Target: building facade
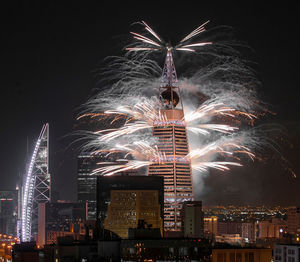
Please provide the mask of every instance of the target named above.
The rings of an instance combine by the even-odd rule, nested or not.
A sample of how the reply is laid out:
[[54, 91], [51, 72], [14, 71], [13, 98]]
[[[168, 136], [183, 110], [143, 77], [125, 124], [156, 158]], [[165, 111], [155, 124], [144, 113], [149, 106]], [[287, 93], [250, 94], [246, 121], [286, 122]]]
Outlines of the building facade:
[[205, 237], [209, 239], [213, 239], [218, 233], [218, 217], [216, 216], [210, 216], [208, 217], [204, 217], [204, 233]]
[[257, 233], [256, 231], [257, 238], [281, 238], [283, 234], [283, 230], [284, 232], [286, 229], [286, 221], [280, 221], [272, 220], [270, 221], [259, 221], [257, 224]]
[[247, 242], [245, 243], [251, 242], [255, 242], [257, 233], [256, 230], [256, 226], [254, 220], [253, 222], [239, 221], [219, 221], [218, 224], [218, 229], [217, 234], [218, 236], [235, 235], [239, 235], [239, 238], [240, 236], [242, 242]]
[[282, 244], [278, 244], [274, 246], [273, 256], [274, 254], [274, 262], [296, 262], [300, 261], [300, 244], [288, 245]]
[[164, 195], [163, 178], [159, 177], [138, 176], [116, 175], [114, 176], [98, 176], [97, 181], [97, 221], [100, 227], [104, 229], [104, 222], [108, 215], [108, 207], [111, 203], [111, 191], [122, 190], [136, 191], [137, 190], [154, 190], [158, 192], [158, 200], [160, 208], [160, 217], [163, 222], [163, 211]]
[[288, 209], [287, 218], [287, 230], [289, 234], [294, 235], [298, 232], [300, 231], [300, 207], [292, 207]]
[[183, 235], [184, 237], [195, 238], [203, 238], [204, 236], [204, 215], [202, 209], [202, 201], [188, 201], [183, 203], [183, 207], [181, 212], [182, 214], [182, 227]]
[[[88, 203], [88, 220], [97, 220], [97, 203], [96, 205], [97, 199], [97, 178], [100, 174], [93, 174], [94, 170], [104, 165], [98, 164], [101, 162], [114, 162], [116, 159], [123, 158], [122, 152], [116, 152], [108, 156], [105, 154], [94, 155], [86, 154], [82, 154], [78, 156], [77, 163], [78, 172], [77, 173], [77, 198], [78, 202], [84, 203]], [[136, 172], [132, 170], [129, 170], [120, 174], [122, 175], [136, 175]]]
[[163, 221], [162, 217], [160, 213], [161, 209], [159, 202], [159, 194], [158, 190], [111, 190], [110, 203], [108, 206], [107, 216], [104, 222], [104, 228], [113, 232], [122, 238], [128, 238], [128, 232], [129, 228], [137, 228], [140, 220], [143, 220], [146, 224], [148, 226], [152, 228], [159, 228], [163, 235], [163, 227], [162, 223]]

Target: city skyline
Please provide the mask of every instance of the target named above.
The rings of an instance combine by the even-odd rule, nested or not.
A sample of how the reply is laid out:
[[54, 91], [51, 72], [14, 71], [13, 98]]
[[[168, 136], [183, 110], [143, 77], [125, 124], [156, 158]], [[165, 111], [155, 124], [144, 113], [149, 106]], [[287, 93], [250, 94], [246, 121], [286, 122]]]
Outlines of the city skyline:
[[[73, 200], [76, 195], [76, 161], [79, 151], [66, 148], [71, 138], [63, 138], [72, 132], [78, 107], [86, 101], [97, 84], [93, 71], [98, 68], [98, 63], [108, 55], [122, 54], [120, 45], [111, 45], [119, 35], [128, 35], [131, 22], [138, 21], [137, 15], [132, 11], [125, 16], [121, 26], [99, 26], [105, 18], [98, 18], [95, 10], [90, 19], [95, 19], [94, 24], [89, 29], [89, 21], [81, 20], [82, 24], [75, 22], [76, 14], [84, 14], [86, 19], [88, 12], [84, 9], [68, 10], [65, 17], [63, 11], [67, 11], [67, 7], [59, 8], [49, 5], [51, 11], [43, 11], [43, 6], [35, 10], [45, 14], [35, 21], [28, 17], [35, 12], [27, 6], [23, 11], [18, 6], [17, 11], [25, 16], [25, 24], [8, 36], [9, 44], [19, 39], [22, 45], [14, 44], [8, 48], [8, 54], [16, 54], [17, 75], [13, 76], [9, 69], [3, 84], [9, 86], [5, 91], [4, 109], [9, 108], [12, 98], [16, 99], [16, 105], [9, 114], [5, 115], [2, 125], [7, 121], [1, 139], [4, 145], [1, 151], [1, 164], [3, 168], [1, 189], [14, 186], [18, 173], [22, 173], [25, 167], [25, 161], [27, 142], [30, 155], [42, 124], [46, 122], [50, 122], [50, 171], [54, 183], [53, 188], [61, 192], [66, 179], [70, 180], [70, 186], [59, 198]], [[263, 8], [257, 11], [258, 21], [250, 21], [250, 12], [255, 6], [249, 7], [248, 21], [238, 15], [228, 18], [230, 13], [220, 15], [221, 11], [217, 8], [215, 16], [211, 6], [204, 6], [203, 15], [188, 21], [174, 22], [179, 30], [174, 30], [172, 23], [167, 21], [162, 13], [155, 19], [151, 18], [151, 14], [144, 13], [144, 19], [162, 31], [164, 35], [175, 39], [209, 18], [214, 26], [222, 25], [231, 26], [238, 33], [237, 40], [246, 41], [254, 51], [249, 53], [257, 64], [257, 71], [263, 83], [259, 92], [263, 94], [263, 98], [277, 115], [273, 117], [273, 121], [286, 127], [294, 147], [286, 150], [287, 158], [292, 164], [296, 173], [299, 168], [297, 161], [299, 141], [299, 121], [296, 116], [300, 109], [295, 97], [296, 83], [293, 79], [296, 75], [296, 59], [290, 56], [295, 49], [289, 47], [294, 44], [293, 35], [285, 39], [289, 34], [284, 31], [294, 27], [288, 20], [274, 20], [281, 11], [277, 5], [272, 8], [273, 14], [268, 13], [269, 20], [263, 17]], [[299, 178], [293, 179], [285, 171], [272, 163], [262, 165], [258, 162], [225, 174], [211, 173], [205, 180], [204, 203], [238, 203], [279, 203], [281, 199], [285, 204], [292, 203], [299, 205], [300, 194], [296, 192], [299, 185]], [[232, 15], [235, 11], [246, 12], [246, 7], [232, 6]], [[5, 167], [8, 162], [8, 154], [14, 163]], [[292, 8], [282, 7], [286, 13], [292, 12]], [[277, 30], [270, 26], [275, 22], [279, 22]], [[15, 65], [10, 60], [6, 70]], [[62, 30], [58, 30], [60, 22], [63, 26]], [[97, 35], [92, 29], [99, 30]], [[41, 28], [44, 23], [47, 30]], [[282, 40], [289, 40], [289, 45]], [[5, 146], [10, 140], [10, 147]], [[16, 116], [21, 116], [16, 122]], [[269, 30], [262, 30], [269, 26]], [[91, 6], [85, 6], [88, 10]], [[289, 57], [285, 57], [280, 51]]]

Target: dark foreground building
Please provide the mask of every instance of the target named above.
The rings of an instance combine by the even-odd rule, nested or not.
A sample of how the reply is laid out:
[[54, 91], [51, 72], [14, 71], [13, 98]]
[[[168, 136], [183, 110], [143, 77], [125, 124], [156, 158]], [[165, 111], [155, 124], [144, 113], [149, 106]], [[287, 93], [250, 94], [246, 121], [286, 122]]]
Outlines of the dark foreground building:
[[57, 237], [70, 235], [74, 236], [82, 234], [84, 235], [83, 229], [87, 216], [87, 203], [58, 202], [57, 202], [55, 203], [43, 203], [39, 204], [38, 229], [38, 241], [37, 241], [40, 246], [44, 246], [46, 244], [56, 243]]
[[0, 191], [0, 234], [5, 234], [15, 236], [13, 237], [17, 236], [17, 229], [18, 207], [18, 191], [14, 190], [12, 191]]
[[149, 239], [138, 239], [132, 240], [128, 239], [92, 241], [85, 242], [81, 241], [75, 241], [68, 237], [58, 239], [57, 245], [47, 245], [44, 249], [44, 262], [67, 261], [124, 261], [189, 261], [193, 260], [200, 261], [208, 261], [211, 253], [210, 243], [206, 240], [202, 239]]

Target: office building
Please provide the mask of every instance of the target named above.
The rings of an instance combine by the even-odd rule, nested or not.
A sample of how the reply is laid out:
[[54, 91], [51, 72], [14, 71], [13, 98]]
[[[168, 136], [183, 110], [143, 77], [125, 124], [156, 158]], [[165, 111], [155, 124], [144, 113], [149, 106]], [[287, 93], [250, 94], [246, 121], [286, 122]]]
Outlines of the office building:
[[17, 236], [17, 230], [18, 208], [18, 191], [14, 190], [12, 191], [0, 191], [0, 234], [4, 234], [8, 235]]
[[131, 228], [138, 228], [140, 221], [143, 221], [147, 227], [159, 229], [163, 236], [163, 221], [161, 213], [160, 215], [161, 209], [159, 202], [159, 190], [111, 190], [110, 203], [108, 206], [107, 215], [104, 222], [104, 228], [113, 232], [122, 238], [128, 238], [128, 230]]
[[[85, 153], [78, 156], [77, 163], [78, 172], [77, 177], [77, 198], [78, 202], [84, 203], [88, 203], [88, 220], [96, 220], [96, 212], [97, 206], [96, 202], [97, 196], [97, 177], [101, 174], [92, 174], [96, 168], [104, 166], [98, 163], [103, 162], [113, 162], [115, 159], [122, 158], [122, 153], [116, 152], [107, 156], [106, 154], [92, 155]], [[120, 174], [124, 175], [136, 175], [135, 171], [129, 170]]]
[[[161, 177], [135, 176], [116, 175], [114, 176], [98, 176], [97, 181], [97, 219], [98, 223], [103, 230], [104, 226], [104, 222], [107, 217], [108, 207], [111, 203], [111, 191], [123, 190], [127, 191], [146, 190], [153, 190], [158, 192], [158, 203], [160, 207], [160, 217], [163, 222], [163, 211], [164, 195], [163, 178]], [[126, 206], [126, 208], [130, 208], [130, 206]]]
[[204, 236], [204, 217], [202, 209], [202, 202], [200, 201], [188, 201], [183, 203], [182, 214], [182, 229], [183, 235], [184, 237], [195, 238], [203, 238]]
[[77, 163], [77, 167], [78, 171], [77, 176], [77, 201], [83, 203], [87, 203], [88, 209], [88, 220], [96, 220], [96, 192], [97, 176], [96, 174], [92, 175], [91, 174], [96, 167], [97, 163], [101, 160], [101, 157], [94, 157], [88, 154], [82, 154], [78, 156]]

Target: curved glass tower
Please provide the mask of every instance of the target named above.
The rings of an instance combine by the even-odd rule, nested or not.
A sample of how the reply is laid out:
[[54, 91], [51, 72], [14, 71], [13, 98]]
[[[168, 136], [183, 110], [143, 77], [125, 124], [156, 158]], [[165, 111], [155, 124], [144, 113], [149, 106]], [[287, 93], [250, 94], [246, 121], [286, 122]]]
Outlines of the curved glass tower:
[[48, 171], [49, 140], [49, 127], [48, 123], [43, 125], [41, 132], [35, 146], [27, 171], [23, 186], [22, 207], [22, 215], [21, 238], [22, 242], [27, 242], [32, 240], [36, 238], [37, 233], [38, 217], [38, 203], [45, 203], [50, 201], [50, 175]]

